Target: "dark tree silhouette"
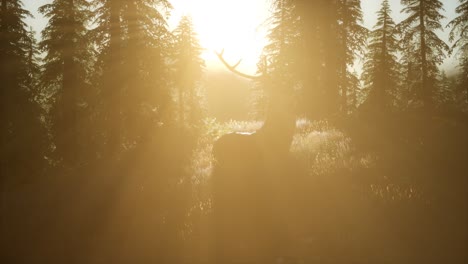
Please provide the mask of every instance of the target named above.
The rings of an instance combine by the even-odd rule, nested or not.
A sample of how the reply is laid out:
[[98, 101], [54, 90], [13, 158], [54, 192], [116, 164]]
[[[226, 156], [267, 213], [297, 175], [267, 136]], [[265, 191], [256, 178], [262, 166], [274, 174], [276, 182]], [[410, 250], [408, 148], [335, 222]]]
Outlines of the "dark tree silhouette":
[[370, 42], [367, 53], [365, 58], [363, 78], [364, 84], [369, 91], [367, 102], [368, 106], [374, 110], [387, 110], [394, 105], [395, 97], [399, 83], [400, 73], [400, 65], [397, 57], [399, 50], [399, 41], [396, 36], [396, 25], [391, 16], [391, 10], [388, 0], [384, 0], [380, 9], [377, 13], [379, 17], [373, 30], [370, 35]]
[[[324, 99], [325, 97], [326, 81], [323, 77], [326, 72], [325, 55], [326, 48], [324, 40], [326, 35], [325, 21], [326, 15], [325, 8], [331, 1], [320, 0], [316, 1], [299, 0], [295, 2], [297, 9], [296, 13], [301, 17], [299, 27], [300, 32], [301, 46], [297, 51], [303, 55], [299, 61], [298, 73], [302, 84], [300, 104], [301, 111], [311, 117], [320, 117], [324, 115], [325, 104], [327, 104]], [[319, 98], [323, 100], [314, 100]]]
[[121, 151], [122, 143], [122, 107], [121, 109], [123, 88], [122, 69], [123, 60], [122, 56], [123, 48], [123, 28], [121, 22], [123, 7], [123, 1], [115, 0], [94, 0], [93, 5], [95, 9], [93, 15], [95, 27], [90, 34], [99, 54], [95, 68], [95, 74], [94, 78], [98, 85], [100, 92], [100, 96], [94, 95], [99, 98], [99, 102], [94, 102], [94, 108], [100, 109], [98, 121], [95, 125], [99, 124], [103, 125], [100, 130], [106, 134], [106, 138], [102, 140], [105, 146], [104, 150], [106, 157], [113, 157]]
[[331, 116], [340, 112], [347, 113], [349, 101], [347, 97], [349, 93], [348, 89], [355, 90], [350, 86], [356, 79], [350, 71], [349, 67], [353, 65], [357, 55], [362, 53], [366, 39], [367, 30], [360, 25], [362, 18], [362, 12], [360, 6], [360, 1], [351, 0], [341, 1], [326, 1], [322, 0], [314, 1], [295, 1], [299, 18], [300, 44], [297, 49], [300, 55], [298, 71], [302, 85], [302, 91], [301, 108], [308, 116], [315, 117]]
[[452, 79], [448, 77], [445, 71], [442, 71], [438, 79], [438, 88], [435, 94], [435, 97], [437, 101], [437, 104], [438, 108], [447, 109], [451, 109], [449, 108], [455, 109], [458, 105], [457, 98], [456, 100], [457, 94], [457, 88], [458, 88], [456, 84]]
[[262, 56], [257, 64], [258, 70], [257, 74], [262, 74], [267, 70], [273, 80], [268, 80], [268, 84], [264, 81], [267, 79], [259, 79], [254, 85], [255, 98], [252, 100], [255, 106], [254, 113], [256, 113], [257, 117], [264, 118], [268, 111], [267, 106], [271, 89], [280, 89], [290, 97], [294, 92], [293, 88], [298, 85], [300, 81], [298, 72], [299, 68], [299, 57], [300, 33], [299, 29], [300, 23], [299, 17], [297, 13], [297, 8], [294, 1], [286, 0], [277, 0], [271, 2], [272, 8], [272, 15], [266, 22], [271, 26], [267, 36], [269, 43], [264, 47]]
[[356, 111], [358, 107], [362, 102], [363, 98], [363, 90], [360, 79], [358, 74], [355, 70], [354, 72], [348, 74], [347, 79], [348, 79], [347, 84], [348, 82], [347, 97], [348, 97], [347, 101], [347, 105], [348, 111], [352, 113]]
[[417, 99], [416, 93], [420, 87], [420, 80], [419, 82], [420, 71], [418, 67], [417, 58], [414, 56], [416, 48], [412, 43], [401, 43], [402, 55], [400, 61], [402, 68], [402, 75], [403, 81], [401, 95], [400, 93], [401, 98], [400, 107], [403, 109], [407, 109], [414, 101], [416, 97]]
[[273, 2], [273, 13], [270, 19], [271, 28], [267, 36], [269, 41], [264, 50], [264, 57], [268, 58], [268, 73], [276, 80], [272, 81], [285, 89], [289, 89], [292, 94], [292, 87], [298, 83], [298, 78], [296, 73], [297, 67], [298, 56], [300, 56], [297, 49], [299, 46], [299, 18], [296, 12], [296, 7], [294, 1], [288, 0], [277, 0]]
[[[1, 92], [0, 131], [2, 148], [0, 152], [1, 172], [0, 182], [3, 188], [8, 179], [21, 183], [23, 177], [31, 177], [39, 175], [45, 164], [44, 156], [47, 149], [47, 138], [43, 116], [43, 111], [37, 101], [39, 96], [37, 84], [38, 66], [37, 48], [33, 32], [28, 31], [24, 19], [31, 14], [23, 8], [21, 1], [3, 0], [0, 7], [0, 68]], [[23, 166], [28, 163], [32, 166]]]
[[123, 94], [125, 100], [122, 104], [124, 136], [128, 142], [138, 142], [145, 137], [143, 131], [147, 130], [150, 126], [162, 121], [164, 110], [169, 102], [169, 78], [166, 67], [165, 62], [169, 52], [171, 35], [167, 28], [167, 23], [165, 18], [172, 7], [168, 0], [146, 0], [142, 1], [133, 0], [124, 2], [121, 20], [125, 32], [124, 37], [125, 48], [122, 53], [123, 59]]
[[450, 41], [454, 41], [452, 49], [460, 49], [459, 53], [460, 51], [464, 55], [463, 53], [468, 49], [468, 38], [467, 34], [468, 28], [468, 0], [459, 0], [460, 4], [456, 9], [458, 16], [451, 21], [447, 26], [452, 28], [450, 34]]
[[410, 15], [397, 26], [403, 33], [402, 43], [406, 46], [412, 45], [416, 47], [413, 54], [411, 54], [412, 59], [420, 71], [419, 79], [420, 83], [420, 88], [417, 94], [419, 99], [422, 99], [424, 106], [427, 111], [432, 111], [434, 104], [434, 91], [437, 87], [436, 84], [438, 72], [437, 65], [441, 64], [446, 56], [445, 52], [450, 49], [445, 42], [438, 37], [435, 31], [443, 29], [440, 21], [445, 17], [439, 12], [443, 10], [442, 2], [437, 0], [402, 0], [401, 3], [405, 6], [402, 12]]
[[353, 77], [350, 68], [354, 63], [358, 54], [363, 54], [367, 37], [368, 31], [365, 27], [362, 26], [363, 20], [363, 16], [360, 3], [360, 0], [339, 0], [336, 5], [337, 10], [339, 47], [337, 54], [339, 54], [339, 85], [341, 100], [340, 108], [342, 113], [346, 115], [348, 112], [349, 102], [348, 98], [349, 88], [353, 89], [351, 86], [356, 77]]
[[450, 41], [453, 42], [451, 49], [451, 52], [456, 52], [456, 55], [458, 55], [460, 60], [461, 73], [458, 82], [458, 89], [461, 95], [465, 94], [463, 99], [463, 96], [458, 96], [463, 102], [464, 100], [465, 106], [468, 102], [468, 0], [460, 0], [460, 5], [456, 9], [456, 13], [459, 15], [451, 21], [447, 26], [452, 28], [450, 34]]
[[83, 97], [88, 81], [91, 51], [90, 42], [86, 35], [87, 31], [86, 24], [89, 18], [89, 3], [84, 0], [70, 0], [62, 1], [56, 0], [51, 3], [41, 6], [39, 10], [49, 21], [46, 27], [42, 32], [42, 39], [39, 45], [42, 51], [46, 53], [41, 78], [41, 85], [47, 94], [53, 95], [51, 115], [52, 119], [54, 142], [56, 149], [57, 159], [62, 160], [64, 165], [72, 167], [82, 162], [83, 154], [82, 141], [83, 135], [80, 123], [84, 121], [83, 113], [85, 102]]
[[105, 155], [109, 157], [121, 153], [124, 144], [132, 144], [142, 141], [146, 131], [162, 120], [169, 101], [169, 76], [165, 61], [169, 57], [171, 35], [167, 28], [167, 23], [165, 18], [172, 7], [167, 0], [123, 1], [94, 0], [94, 15], [93, 13], [95, 28], [89, 33], [97, 49], [98, 57], [93, 78], [99, 85], [97, 99], [94, 105], [100, 112], [95, 125], [102, 126]]
[[262, 74], [267, 71], [271, 79], [260, 78], [254, 83], [252, 101], [254, 107], [252, 111], [257, 118], [263, 118], [267, 115], [270, 97], [273, 92], [277, 93], [279, 92], [283, 93], [289, 97], [295, 93], [294, 88], [300, 84], [299, 63], [300, 54], [299, 49], [301, 42], [300, 38], [299, 19], [294, 1], [286, 0], [280, 0], [276, 1], [272, 1], [272, 15], [267, 21], [271, 28], [270, 29], [267, 36], [269, 43], [264, 47], [262, 55], [257, 64], [257, 73]]
[[184, 15], [173, 33], [175, 38], [174, 63], [175, 74], [174, 72], [175, 83], [178, 95], [178, 111], [179, 121], [181, 125], [189, 124], [192, 125], [196, 125], [201, 119], [202, 115], [202, 111], [200, 92], [200, 83], [205, 63], [203, 59], [201, 58], [202, 48], [199, 43], [191, 18]]
[[12, 227], [18, 219], [12, 218], [12, 212], [18, 209], [11, 205], [15, 191], [26, 185], [38, 182], [44, 175], [46, 164], [45, 155], [47, 155], [48, 146], [47, 133], [43, 117], [44, 112], [37, 100], [39, 95], [37, 86], [38, 64], [37, 49], [33, 32], [29, 31], [24, 20], [27, 16], [31, 16], [29, 12], [23, 8], [22, 1], [14, 0], [1, 0], [0, 6], [0, 130], [0, 234], [1, 260], [10, 254], [9, 250], [13, 237]]

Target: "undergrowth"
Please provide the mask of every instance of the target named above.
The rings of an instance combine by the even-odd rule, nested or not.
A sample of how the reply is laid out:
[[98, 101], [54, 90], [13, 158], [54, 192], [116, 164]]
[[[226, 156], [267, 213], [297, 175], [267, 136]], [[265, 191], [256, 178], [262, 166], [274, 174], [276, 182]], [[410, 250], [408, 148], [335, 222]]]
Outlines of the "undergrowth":
[[[462, 222], [467, 219], [466, 213], [458, 210], [467, 204], [446, 206], [450, 198], [439, 196], [438, 203], [434, 190], [438, 186], [427, 186], [415, 180], [400, 181], [399, 173], [406, 169], [397, 163], [391, 164], [383, 160], [386, 156], [376, 152], [360, 149], [346, 133], [325, 121], [311, 121], [299, 118], [290, 151], [290, 156], [305, 174], [299, 189], [289, 195], [298, 197], [295, 203], [299, 204], [296, 215], [289, 219], [302, 224], [303, 237], [296, 241], [290, 241], [289, 254], [306, 263], [320, 261], [329, 261], [326, 263], [348, 263], [354, 261], [358, 263], [433, 263], [450, 259], [456, 261], [467, 256], [458, 249], [441, 245], [442, 241], [462, 244], [467, 242], [461, 235], [453, 236], [463, 226]], [[210, 180], [214, 163], [212, 152], [213, 142], [224, 134], [237, 131], [253, 132], [261, 126], [261, 122], [232, 121], [225, 123], [220, 123], [213, 119], [206, 119], [189, 169], [192, 185], [192, 207], [188, 214], [189, 228], [193, 238], [189, 241], [198, 249], [188, 255], [201, 257], [209, 251], [210, 224], [211, 199], [210, 190]], [[453, 221], [451, 226], [438, 227], [444, 222], [443, 216], [453, 212], [459, 218]], [[428, 254], [425, 248], [439, 248]], [[411, 173], [406, 173], [404, 179], [411, 178]], [[413, 163], [419, 163], [418, 156]], [[296, 175], [286, 175], [293, 179]], [[466, 228], [461, 232], [467, 233]]]

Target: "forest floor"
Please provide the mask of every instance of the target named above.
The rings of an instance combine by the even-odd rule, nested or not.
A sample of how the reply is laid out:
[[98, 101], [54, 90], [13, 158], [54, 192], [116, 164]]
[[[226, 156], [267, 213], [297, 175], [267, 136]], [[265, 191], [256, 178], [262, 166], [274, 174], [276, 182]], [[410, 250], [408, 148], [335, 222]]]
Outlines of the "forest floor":
[[[461, 148], [451, 149], [449, 140], [444, 140], [442, 149], [414, 149], [411, 143], [398, 146], [385, 147], [384, 151], [364, 148], [353, 141], [349, 134], [325, 121], [312, 122], [306, 119], [299, 119], [290, 152], [290, 168], [285, 172], [282, 190], [285, 206], [272, 194], [272, 201], [278, 208], [274, 217], [283, 219], [283, 223], [277, 227], [279, 236], [270, 239], [283, 239], [271, 253], [279, 263], [464, 263], [468, 258], [468, 198], [466, 165], [462, 164], [467, 152], [463, 148], [467, 137], [459, 136], [455, 139]], [[198, 250], [187, 255], [209, 260], [211, 247], [209, 242], [211, 233], [210, 210], [211, 203], [210, 182], [214, 162], [211, 153], [212, 144], [220, 135], [234, 131], [254, 131], [262, 125], [258, 122], [243, 122], [233, 121], [222, 124], [208, 120], [192, 160], [190, 169], [193, 189], [191, 217], [192, 225], [192, 241]], [[453, 161], [440, 164], [444, 156], [452, 157]], [[367, 141], [366, 135], [360, 135]], [[439, 152], [434, 156], [433, 151]]]
[[[468, 263], [468, 192], [467, 185], [468, 135], [466, 126], [448, 122], [439, 122], [430, 129], [418, 130], [404, 130], [397, 126], [398, 138], [392, 136], [373, 138], [364, 131], [355, 131], [337, 128], [325, 121], [312, 122], [305, 119], [300, 119], [282, 175], [282, 183], [271, 196], [272, 218], [276, 224], [268, 239], [270, 263], [396, 263], [400, 264], [455, 263]], [[261, 122], [245, 122], [235, 121], [223, 123], [208, 118], [202, 126], [195, 147], [188, 147], [191, 153], [187, 167], [182, 168], [175, 152], [186, 145], [177, 137], [177, 145], [170, 141], [137, 155], [131, 155], [127, 163], [102, 174], [100, 162], [91, 174], [77, 171], [71, 176], [61, 172], [37, 183], [22, 186], [8, 193], [8, 202], [2, 211], [3, 216], [2, 254], [9, 263], [220, 263], [213, 259], [215, 249], [211, 183], [214, 162], [212, 154], [212, 143], [222, 135], [234, 131], [254, 131], [261, 126]], [[225, 259], [222, 263], [259, 263], [245, 255], [236, 259]], [[152, 151], [166, 147], [174, 155], [156, 156]], [[371, 148], [359, 142], [367, 143], [372, 140], [379, 143], [380, 149]]]

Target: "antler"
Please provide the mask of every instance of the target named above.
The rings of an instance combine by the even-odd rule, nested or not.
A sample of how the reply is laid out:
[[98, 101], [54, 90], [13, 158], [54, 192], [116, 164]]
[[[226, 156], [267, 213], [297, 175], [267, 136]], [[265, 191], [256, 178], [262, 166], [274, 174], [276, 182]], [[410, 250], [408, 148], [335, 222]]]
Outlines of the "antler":
[[220, 61], [224, 64], [226, 68], [237, 75], [238, 75], [245, 78], [254, 80], [258, 80], [265, 77], [265, 74], [259, 75], [254, 75], [246, 74], [237, 70], [237, 66], [241, 63], [242, 59], [239, 60], [236, 64], [232, 65], [231, 65], [225, 60], [223, 56], [224, 52], [224, 48], [221, 52], [215, 52]]

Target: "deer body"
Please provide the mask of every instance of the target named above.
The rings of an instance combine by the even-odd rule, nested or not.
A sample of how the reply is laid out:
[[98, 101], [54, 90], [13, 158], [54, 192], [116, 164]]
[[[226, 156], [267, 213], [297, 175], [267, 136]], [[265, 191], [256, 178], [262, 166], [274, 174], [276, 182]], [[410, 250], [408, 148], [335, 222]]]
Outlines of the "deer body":
[[288, 154], [295, 126], [295, 119], [290, 119], [289, 124], [283, 123], [279, 124], [266, 121], [263, 127], [254, 133], [229, 133], [219, 138], [213, 145], [213, 153], [216, 161], [212, 177], [213, 189], [213, 207], [218, 263], [224, 263], [228, 260], [239, 258], [246, 260], [265, 261], [268, 256], [274, 257], [282, 239], [280, 233], [282, 222], [277, 216], [282, 213], [280, 208], [284, 208], [280, 197], [287, 173]]
[[[280, 88], [269, 93], [269, 105], [267, 113], [267, 118], [262, 127], [254, 133], [230, 133], [220, 137], [213, 145], [213, 153], [215, 160], [215, 165], [212, 177], [213, 189], [213, 208], [218, 262], [222, 263], [242, 256], [250, 260], [254, 259], [259, 260], [275, 254], [275, 242], [279, 240], [276, 236], [278, 232], [280, 223], [277, 218], [275, 212], [277, 204], [275, 194], [280, 187], [285, 171], [285, 165], [295, 130], [295, 119], [290, 102], [289, 96], [282, 93]], [[227, 68], [246, 79], [251, 77], [245, 74], [240, 74], [235, 70], [235, 66], [230, 66], [222, 58], [222, 53], [218, 55]], [[265, 78], [264, 74], [261, 78]]]

